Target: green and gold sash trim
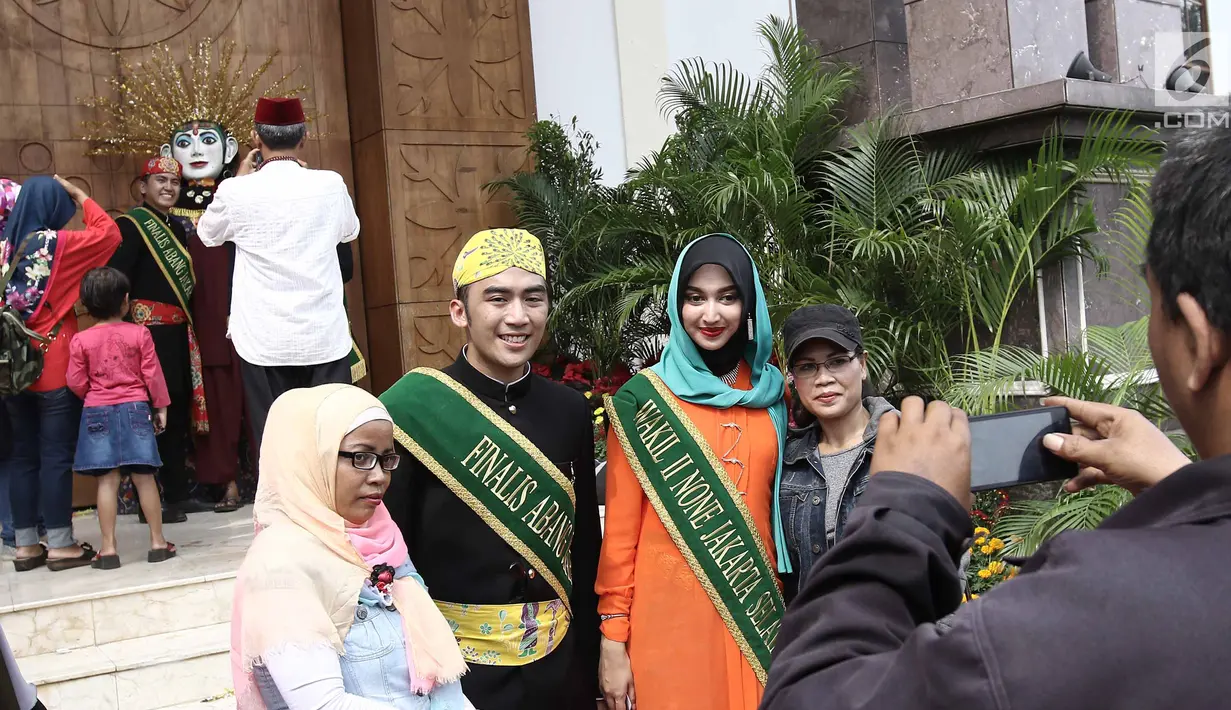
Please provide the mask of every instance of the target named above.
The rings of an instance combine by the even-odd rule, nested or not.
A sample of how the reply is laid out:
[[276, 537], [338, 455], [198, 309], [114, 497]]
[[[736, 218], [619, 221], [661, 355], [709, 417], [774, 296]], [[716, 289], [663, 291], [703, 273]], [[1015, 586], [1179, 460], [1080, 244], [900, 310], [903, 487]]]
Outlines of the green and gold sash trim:
[[420, 368], [409, 373], [380, 397], [395, 422], [395, 439], [480, 516], [499, 536], [537, 569], [555, 590], [571, 615], [572, 569], [571, 551], [575, 520], [575, 500], [572, 482], [528, 439], [479, 400], [474, 394], [439, 370]]
[[702, 587], [707, 593], [741, 651], [764, 686], [785, 605], [774, 572], [774, 564], [747, 507], [719, 459], [661, 379], [648, 368], [633, 378], [613, 397], [605, 399], [619, 442], [648, 499]]
[[362, 355], [358, 345], [352, 340], [352, 347], [348, 355], [348, 362], [350, 369], [352, 384], [356, 384], [367, 375], [367, 369], [366, 362]]
[[135, 207], [119, 218], [129, 220], [136, 226], [148, 249], [175, 293], [180, 306], [188, 315], [191, 323], [191, 310], [188, 305], [195, 287], [195, 276], [191, 257], [185, 245], [180, 244], [173, 234], [169, 226], [155, 213], [145, 207]]

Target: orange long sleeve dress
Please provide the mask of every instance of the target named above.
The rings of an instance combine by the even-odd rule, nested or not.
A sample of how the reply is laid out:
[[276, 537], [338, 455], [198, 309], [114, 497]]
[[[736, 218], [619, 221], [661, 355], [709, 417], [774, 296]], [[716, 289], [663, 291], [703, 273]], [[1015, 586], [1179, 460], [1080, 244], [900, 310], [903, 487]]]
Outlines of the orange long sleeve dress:
[[[709, 598], [643, 492], [613, 431], [608, 442], [605, 530], [596, 584], [600, 614], [629, 614], [602, 622], [602, 634], [612, 640], [627, 643], [638, 710], [756, 710], [764, 690]], [[741, 479], [739, 465], [726, 463], [727, 473], [745, 495], [745, 501], [772, 560], [775, 553], [771, 528], [773, 484], [778, 454], [777, 434], [767, 410], [739, 407], [723, 410], [677, 401], [719, 457], [738, 459], [747, 465]], [[741, 365], [735, 388], [748, 390], [752, 384], [747, 364]], [[733, 422], [739, 429], [722, 426]]]

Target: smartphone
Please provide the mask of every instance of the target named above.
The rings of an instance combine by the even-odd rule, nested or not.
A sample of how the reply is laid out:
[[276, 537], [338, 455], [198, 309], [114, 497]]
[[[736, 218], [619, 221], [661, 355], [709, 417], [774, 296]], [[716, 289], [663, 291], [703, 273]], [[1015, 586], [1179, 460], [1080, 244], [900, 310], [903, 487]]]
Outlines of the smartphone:
[[971, 436], [971, 489], [975, 492], [1041, 482], [1066, 480], [1077, 475], [1077, 465], [1056, 456], [1042, 446], [1042, 438], [1049, 433], [1071, 434], [1070, 415], [1065, 407], [1046, 407], [1035, 409], [974, 417], [969, 420]]
[[259, 167], [264, 161], [262, 152], [257, 150], [253, 157], [254, 166]]

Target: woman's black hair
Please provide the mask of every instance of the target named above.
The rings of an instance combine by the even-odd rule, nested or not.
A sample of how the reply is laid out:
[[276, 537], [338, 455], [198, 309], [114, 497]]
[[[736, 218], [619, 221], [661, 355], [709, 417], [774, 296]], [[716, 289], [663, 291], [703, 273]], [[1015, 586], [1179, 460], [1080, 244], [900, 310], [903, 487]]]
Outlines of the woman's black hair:
[[80, 295], [84, 306], [92, 317], [99, 320], [115, 318], [121, 315], [124, 302], [130, 291], [130, 282], [126, 275], [113, 267], [98, 267], [87, 272], [81, 283]]

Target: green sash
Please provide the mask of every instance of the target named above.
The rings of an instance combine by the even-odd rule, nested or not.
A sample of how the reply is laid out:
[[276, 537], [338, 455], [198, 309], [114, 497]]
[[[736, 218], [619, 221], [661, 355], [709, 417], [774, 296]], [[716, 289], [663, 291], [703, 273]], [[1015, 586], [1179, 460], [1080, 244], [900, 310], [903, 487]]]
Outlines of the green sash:
[[572, 483], [528, 439], [480, 401], [471, 392], [439, 370], [420, 368], [407, 374], [379, 398], [394, 418], [396, 440], [474, 510], [502, 539], [524, 557], [552, 586], [571, 615], [572, 568], [571, 551], [575, 518], [575, 499]]
[[119, 218], [129, 220], [136, 226], [146, 245], [174, 292], [181, 307], [191, 322], [191, 311], [188, 305], [195, 287], [195, 276], [191, 257], [186, 248], [175, 238], [166, 222], [146, 207], [135, 207]]
[[754, 524], [750, 512], [719, 459], [658, 376], [646, 368], [605, 402], [618, 439], [648, 499], [699, 582], [705, 589], [738, 646], [763, 685], [766, 681], [771, 655], [784, 611], [784, 602], [776, 581], [772, 560]]

